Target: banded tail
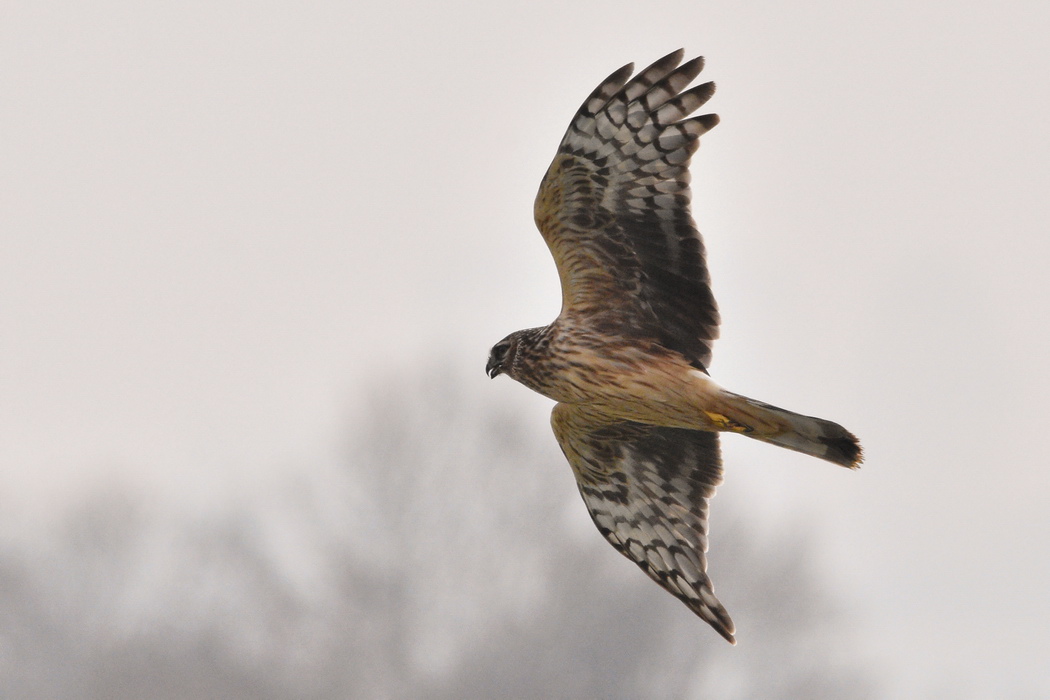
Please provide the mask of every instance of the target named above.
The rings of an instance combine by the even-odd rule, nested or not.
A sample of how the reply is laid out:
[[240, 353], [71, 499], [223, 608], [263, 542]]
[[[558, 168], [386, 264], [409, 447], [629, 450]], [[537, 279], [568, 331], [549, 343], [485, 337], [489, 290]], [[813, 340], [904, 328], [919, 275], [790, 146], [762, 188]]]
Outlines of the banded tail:
[[749, 437], [826, 460], [835, 464], [853, 469], [858, 468], [863, 459], [863, 453], [858, 439], [851, 433], [839, 424], [819, 418], [802, 415], [743, 396], [722, 390], [720, 398], [724, 401], [726, 415], [708, 413], [709, 417], [717, 423], [724, 421], [725, 429], [743, 434]]

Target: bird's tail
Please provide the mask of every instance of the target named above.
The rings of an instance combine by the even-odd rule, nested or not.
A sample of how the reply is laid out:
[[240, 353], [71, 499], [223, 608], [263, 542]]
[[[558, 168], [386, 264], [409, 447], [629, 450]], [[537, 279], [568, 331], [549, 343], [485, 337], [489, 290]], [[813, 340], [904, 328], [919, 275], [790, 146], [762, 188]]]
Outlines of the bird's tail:
[[708, 412], [708, 417], [725, 430], [741, 433], [749, 437], [826, 460], [839, 465], [853, 469], [858, 468], [863, 459], [862, 449], [858, 440], [853, 434], [837, 423], [796, 413], [743, 396], [722, 390], [720, 398], [721, 412]]

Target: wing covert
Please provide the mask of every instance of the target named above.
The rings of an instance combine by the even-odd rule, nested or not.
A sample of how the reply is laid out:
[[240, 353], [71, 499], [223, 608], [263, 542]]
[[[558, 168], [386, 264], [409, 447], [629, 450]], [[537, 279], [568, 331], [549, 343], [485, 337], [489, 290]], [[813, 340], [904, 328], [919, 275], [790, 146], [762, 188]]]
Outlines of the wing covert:
[[714, 93], [713, 82], [685, 89], [703, 69], [702, 57], [680, 64], [684, 53], [680, 50], [662, 58], [630, 79], [632, 64], [619, 69], [593, 91], [572, 120], [537, 194], [535, 212], [537, 224], [556, 260], [563, 291], [562, 313], [587, 317], [626, 336], [650, 337], [707, 368], [720, 317], [710, 287], [703, 244], [690, 212], [689, 163], [702, 135], [719, 122], [714, 114], [686, 118]]
[[708, 502], [722, 478], [718, 433], [652, 426], [631, 422], [609, 422], [581, 405], [557, 403], [551, 418], [556, 437], [574, 471], [582, 497], [597, 528], [612, 545], [733, 644], [735, 627], [728, 613], [714, 595], [712, 583], [706, 573], [708, 541]]

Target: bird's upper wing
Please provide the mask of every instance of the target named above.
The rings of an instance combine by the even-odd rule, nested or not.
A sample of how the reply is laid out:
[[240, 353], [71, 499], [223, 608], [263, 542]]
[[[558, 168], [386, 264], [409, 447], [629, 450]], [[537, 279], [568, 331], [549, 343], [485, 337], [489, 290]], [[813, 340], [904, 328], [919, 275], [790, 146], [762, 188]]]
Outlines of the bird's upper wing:
[[708, 501], [723, 478], [718, 433], [651, 426], [632, 422], [608, 421], [583, 405], [558, 403], [552, 413], [552, 424], [556, 437], [574, 471], [581, 494], [598, 529], [612, 545], [732, 643], [735, 628], [727, 612], [714, 595], [706, 569]]
[[713, 340], [717, 337], [719, 317], [709, 283], [701, 238], [690, 213], [689, 162], [701, 135], [719, 123], [714, 114], [685, 119], [714, 93], [713, 82], [682, 91], [703, 69], [702, 57], [679, 65], [684, 53], [680, 49], [656, 62], [629, 80], [634, 65], [623, 66], [595, 89], [576, 114], [541, 185], [535, 204], [535, 220], [557, 263], [563, 292], [563, 313], [587, 317], [594, 327], [623, 335], [652, 338], [707, 368]]

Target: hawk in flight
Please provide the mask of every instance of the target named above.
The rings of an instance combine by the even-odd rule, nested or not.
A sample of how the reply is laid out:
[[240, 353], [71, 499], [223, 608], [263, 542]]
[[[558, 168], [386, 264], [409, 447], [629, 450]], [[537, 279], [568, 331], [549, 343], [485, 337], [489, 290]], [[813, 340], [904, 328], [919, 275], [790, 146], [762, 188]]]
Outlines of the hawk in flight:
[[590, 515], [605, 539], [733, 644], [734, 624], [714, 594], [706, 569], [708, 502], [722, 478], [719, 432], [733, 432], [855, 469], [861, 461], [859, 440], [837, 423], [794, 413], [723, 389], [708, 376], [712, 342], [718, 335], [719, 314], [709, 284], [703, 244], [690, 213], [689, 163], [702, 135], [719, 123], [716, 114], [688, 117], [714, 94], [713, 82], [685, 89], [703, 69], [702, 57], [682, 63], [681, 49], [653, 63], [632, 78], [633, 63], [616, 71], [595, 89], [576, 113], [540, 186], [534, 209], [536, 223], [556, 262], [564, 298], [559, 316], [548, 326], [514, 332], [493, 347], [486, 368], [491, 377], [503, 374], [558, 402], [552, 412], [553, 431], [572, 468]]

